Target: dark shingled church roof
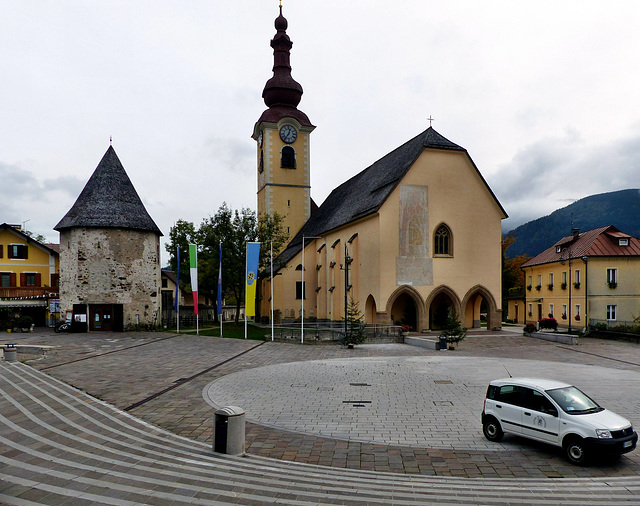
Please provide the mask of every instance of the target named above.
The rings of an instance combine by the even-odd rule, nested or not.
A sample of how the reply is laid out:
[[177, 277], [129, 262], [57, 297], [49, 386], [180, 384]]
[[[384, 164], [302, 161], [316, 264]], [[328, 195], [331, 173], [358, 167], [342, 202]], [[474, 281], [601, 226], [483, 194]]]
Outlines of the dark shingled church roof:
[[[301, 250], [303, 237], [319, 236], [352, 222], [376, 213], [400, 182], [425, 148], [460, 151], [467, 153], [464, 148], [450, 141], [437, 132], [430, 126], [428, 129], [394, 150], [333, 190], [317, 211], [311, 217], [278, 258], [278, 265], [283, 266]], [[496, 198], [496, 203], [502, 208]]]
[[148, 231], [163, 235], [145, 208], [133, 185], [112, 146], [110, 146], [82, 191], [75, 203], [65, 216], [53, 229], [60, 231], [74, 227], [86, 227], [115, 228]]

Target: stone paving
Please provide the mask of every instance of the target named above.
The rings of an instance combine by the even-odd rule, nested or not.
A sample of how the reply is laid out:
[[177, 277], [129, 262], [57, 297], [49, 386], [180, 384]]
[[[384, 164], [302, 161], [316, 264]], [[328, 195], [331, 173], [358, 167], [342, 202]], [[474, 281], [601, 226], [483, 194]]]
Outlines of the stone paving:
[[[11, 342], [49, 344], [59, 346], [44, 359], [29, 361], [33, 367], [106, 401], [150, 423], [209, 446], [211, 442], [213, 405], [238, 404], [247, 410], [247, 453], [251, 455], [332, 467], [404, 473], [408, 475], [482, 477], [488, 482], [497, 478], [545, 479], [549, 478], [638, 479], [640, 464], [636, 452], [589, 467], [570, 466], [556, 448], [507, 437], [500, 445], [491, 445], [480, 436], [479, 412], [487, 381], [507, 373], [545, 375], [577, 383], [608, 407], [640, 425], [640, 405], [636, 394], [640, 369], [640, 347], [633, 344], [583, 338], [577, 346], [561, 345], [524, 337], [519, 332], [504, 332], [471, 334], [454, 352], [438, 352], [402, 345], [362, 345], [353, 350], [328, 345], [318, 346], [222, 339], [154, 333], [68, 335], [51, 333], [12, 335]], [[343, 428], [322, 427], [323, 421], [334, 422], [337, 400], [344, 417]], [[360, 407], [342, 401], [372, 400]], [[638, 490], [634, 480], [624, 490]], [[512, 488], [515, 481], [501, 480]], [[437, 412], [442, 423], [433, 423]], [[309, 384], [317, 394], [308, 395]]]

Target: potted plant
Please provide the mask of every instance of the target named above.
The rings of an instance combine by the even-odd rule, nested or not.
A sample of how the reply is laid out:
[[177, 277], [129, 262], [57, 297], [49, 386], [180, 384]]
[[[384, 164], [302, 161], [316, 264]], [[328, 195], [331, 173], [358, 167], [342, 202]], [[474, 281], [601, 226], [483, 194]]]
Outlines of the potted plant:
[[539, 320], [538, 324], [540, 329], [551, 329], [555, 331], [557, 331], [557, 321], [554, 317], [551, 317], [547, 318], [543, 318]]
[[536, 285], [535, 289], [538, 291], [540, 291], [542, 286], [539, 284], [537, 285]]
[[580, 287], [580, 282], [574, 282], [573, 285], [575, 289], [579, 289]]
[[523, 331], [523, 333], [526, 335], [530, 335], [534, 332], [536, 331], [536, 326], [532, 323], [528, 323], [524, 326]]
[[617, 282], [615, 281], [610, 281], [609, 280], [608, 285], [610, 289], [615, 289], [617, 286]]
[[554, 286], [554, 284], [553, 283], [549, 283], [548, 286], [548, 290], [551, 291], [553, 290]]
[[448, 316], [446, 326], [442, 334], [446, 339], [446, 340], [449, 345], [449, 350], [454, 350], [456, 345], [466, 337], [467, 333], [467, 328], [461, 326], [461, 323], [457, 316], [456, 312], [451, 312]]
[[402, 336], [407, 336], [410, 330], [410, 326], [405, 324], [402, 324], [400, 328], [400, 332]]
[[32, 330], [33, 326], [33, 319], [29, 316], [22, 316], [18, 321], [18, 327], [21, 328], [22, 332], [29, 332]]
[[580, 315], [576, 315], [575, 318], [576, 321], [580, 321]]
[[566, 313], [563, 313], [561, 316], [562, 319], [565, 320], [567, 319], [567, 317]]
[[528, 285], [527, 286], [527, 290], [530, 291], [532, 290], [532, 285], [530, 284]]
[[561, 289], [564, 290], [567, 288], [567, 284], [568, 283], [564, 282], [562, 283], [561, 284]]

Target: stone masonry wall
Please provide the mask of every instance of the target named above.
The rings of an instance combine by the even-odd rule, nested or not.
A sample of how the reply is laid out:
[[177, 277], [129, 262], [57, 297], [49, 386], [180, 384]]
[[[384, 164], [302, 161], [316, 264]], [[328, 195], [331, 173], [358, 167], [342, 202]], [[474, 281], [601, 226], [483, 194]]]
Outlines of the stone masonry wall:
[[124, 326], [134, 325], [138, 314], [140, 324], [152, 323], [156, 314], [160, 308], [160, 290], [161, 278], [159, 238], [155, 233], [120, 229], [78, 227], [61, 232], [60, 243], [60, 291], [61, 307], [62, 311], [73, 308], [73, 304], [123, 304]]

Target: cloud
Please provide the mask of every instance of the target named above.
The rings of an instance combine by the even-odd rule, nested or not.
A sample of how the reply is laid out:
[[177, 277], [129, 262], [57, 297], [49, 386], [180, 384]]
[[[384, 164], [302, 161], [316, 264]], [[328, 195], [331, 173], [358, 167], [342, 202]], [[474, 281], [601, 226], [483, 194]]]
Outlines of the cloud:
[[71, 206], [86, 183], [73, 176], [63, 176], [55, 178], [44, 179], [36, 178], [33, 172], [18, 165], [0, 162], [0, 179], [3, 189], [0, 201], [0, 222], [5, 222], [13, 224], [25, 224], [27, 230], [44, 235], [51, 242], [57, 242], [58, 238], [53, 228]]
[[579, 199], [590, 195], [637, 187], [640, 179], [640, 132], [602, 144], [587, 144], [577, 132], [569, 131], [564, 136], [541, 139], [520, 150], [509, 163], [504, 164], [492, 179], [492, 188], [510, 216], [503, 224], [503, 228], [511, 229], [527, 221], [544, 216]]

